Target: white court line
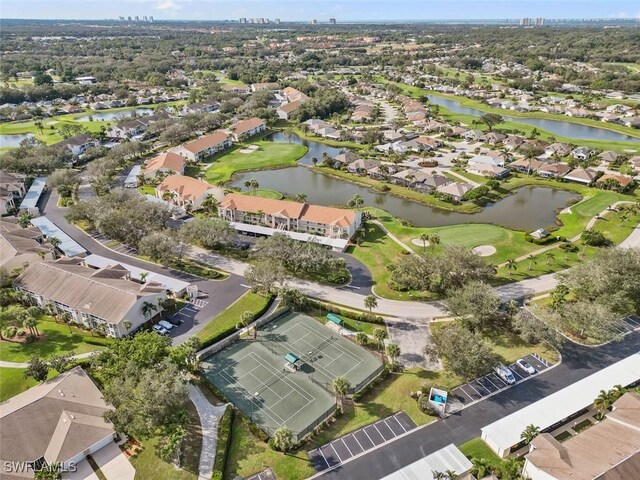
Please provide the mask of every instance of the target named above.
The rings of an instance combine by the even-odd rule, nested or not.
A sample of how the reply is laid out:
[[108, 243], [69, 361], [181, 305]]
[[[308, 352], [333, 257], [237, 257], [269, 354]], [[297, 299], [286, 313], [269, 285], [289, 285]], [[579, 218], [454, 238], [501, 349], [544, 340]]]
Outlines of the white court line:
[[396, 416], [394, 415], [393, 417], [401, 428], [402, 428], [405, 433], [407, 431], [404, 426], [400, 423]]

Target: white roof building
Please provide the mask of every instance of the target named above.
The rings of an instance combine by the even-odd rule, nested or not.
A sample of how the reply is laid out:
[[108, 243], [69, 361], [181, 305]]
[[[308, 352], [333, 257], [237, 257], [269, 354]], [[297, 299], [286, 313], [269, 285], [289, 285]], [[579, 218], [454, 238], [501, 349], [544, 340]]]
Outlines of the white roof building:
[[459, 477], [468, 472], [472, 468], [472, 464], [467, 458], [453, 443], [389, 475], [385, 476], [382, 480], [413, 480], [417, 479], [424, 480], [435, 480], [434, 473], [444, 473], [450, 470], [455, 472]]
[[640, 352], [632, 355], [532, 404], [482, 428], [481, 438], [501, 457], [507, 456], [513, 447], [521, 443], [521, 434], [526, 427], [532, 424], [538, 427], [542, 431], [560, 422], [583, 409], [590, 407], [601, 390], [608, 390], [617, 385], [626, 386], [640, 380]]

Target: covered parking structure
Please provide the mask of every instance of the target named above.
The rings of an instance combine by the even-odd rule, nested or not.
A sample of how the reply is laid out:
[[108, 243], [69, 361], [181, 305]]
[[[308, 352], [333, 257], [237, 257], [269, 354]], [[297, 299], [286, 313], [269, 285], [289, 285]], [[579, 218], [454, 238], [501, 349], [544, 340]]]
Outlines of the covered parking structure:
[[561, 390], [486, 426], [481, 429], [481, 437], [499, 456], [505, 457], [523, 446], [521, 434], [527, 426], [533, 425], [539, 428], [541, 432], [550, 431], [570, 420], [592, 406], [594, 400], [601, 390], [608, 390], [617, 385], [628, 386], [637, 383], [640, 379], [640, 351], [573, 384], [566, 387]]
[[86, 257], [87, 251], [80, 245], [51, 221], [45, 217], [38, 217], [30, 220], [31, 224], [38, 228], [46, 239], [56, 238], [60, 243], [56, 248], [63, 252], [67, 257]]
[[306, 242], [317, 243], [321, 245], [329, 247], [334, 251], [343, 252], [349, 243], [348, 239], [338, 238], [333, 238], [305, 233], [267, 227], [259, 225], [235, 222], [230, 222], [230, 226], [236, 230], [242, 233], [258, 236], [271, 236], [275, 234], [280, 234], [285, 235], [295, 240]]
[[45, 191], [46, 185], [46, 177], [36, 177], [21, 203], [19, 207], [20, 212], [27, 212], [33, 216], [40, 216], [40, 211], [38, 204], [43, 192]]

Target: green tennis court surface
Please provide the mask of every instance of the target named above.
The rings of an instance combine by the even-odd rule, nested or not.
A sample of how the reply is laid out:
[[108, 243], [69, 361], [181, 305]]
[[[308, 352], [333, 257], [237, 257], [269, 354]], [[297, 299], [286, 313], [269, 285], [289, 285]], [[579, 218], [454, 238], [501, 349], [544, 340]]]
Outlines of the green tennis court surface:
[[[203, 363], [204, 376], [231, 401], [271, 436], [278, 427], [285, 426], [291, 430], [300, 439], [335, 411], [335, 397], [331, 390], [333, 381], [338, 376], [345, 376], [356, 391], [378, 375], [382, 369], [382, 364], [376, 357], [308, 316], [293, 312], [269, 323], [259, 329], [256, 341], [242, 340], [206, 359]], [[290, 353], [299, 358], [297, 370], [289, 371], [285, 357]]]

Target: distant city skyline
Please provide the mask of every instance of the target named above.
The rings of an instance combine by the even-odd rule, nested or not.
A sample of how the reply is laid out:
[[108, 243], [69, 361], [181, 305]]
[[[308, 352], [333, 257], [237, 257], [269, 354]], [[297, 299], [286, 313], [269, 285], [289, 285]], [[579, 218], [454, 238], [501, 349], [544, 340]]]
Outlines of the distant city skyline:
[[2, 18], [47, 19], [115, 19], [119, 17], [152, 16], [157, 20], [236, 20], [242, 17], [253, 18], [258, 17], [279, 18], [283, 21], [302, 21], [314, 19], [327, 22], [329, 18], [336, 18], [338, 22], [359, 21], [410, 20], [473, 20], [514, 19], [522, 17], [540, 17], [561, 19], [592, 18], [640, 18], [640, 5], [637, 1], [621, 0], [603, 1], [599, 0], [463, 0], [455, 2], [440, 0], [207, 0], [112, 0], [108, 2], [101, 0], [62, 0], [55, 2], [48, 0], [3, 0], [0, 14]]

